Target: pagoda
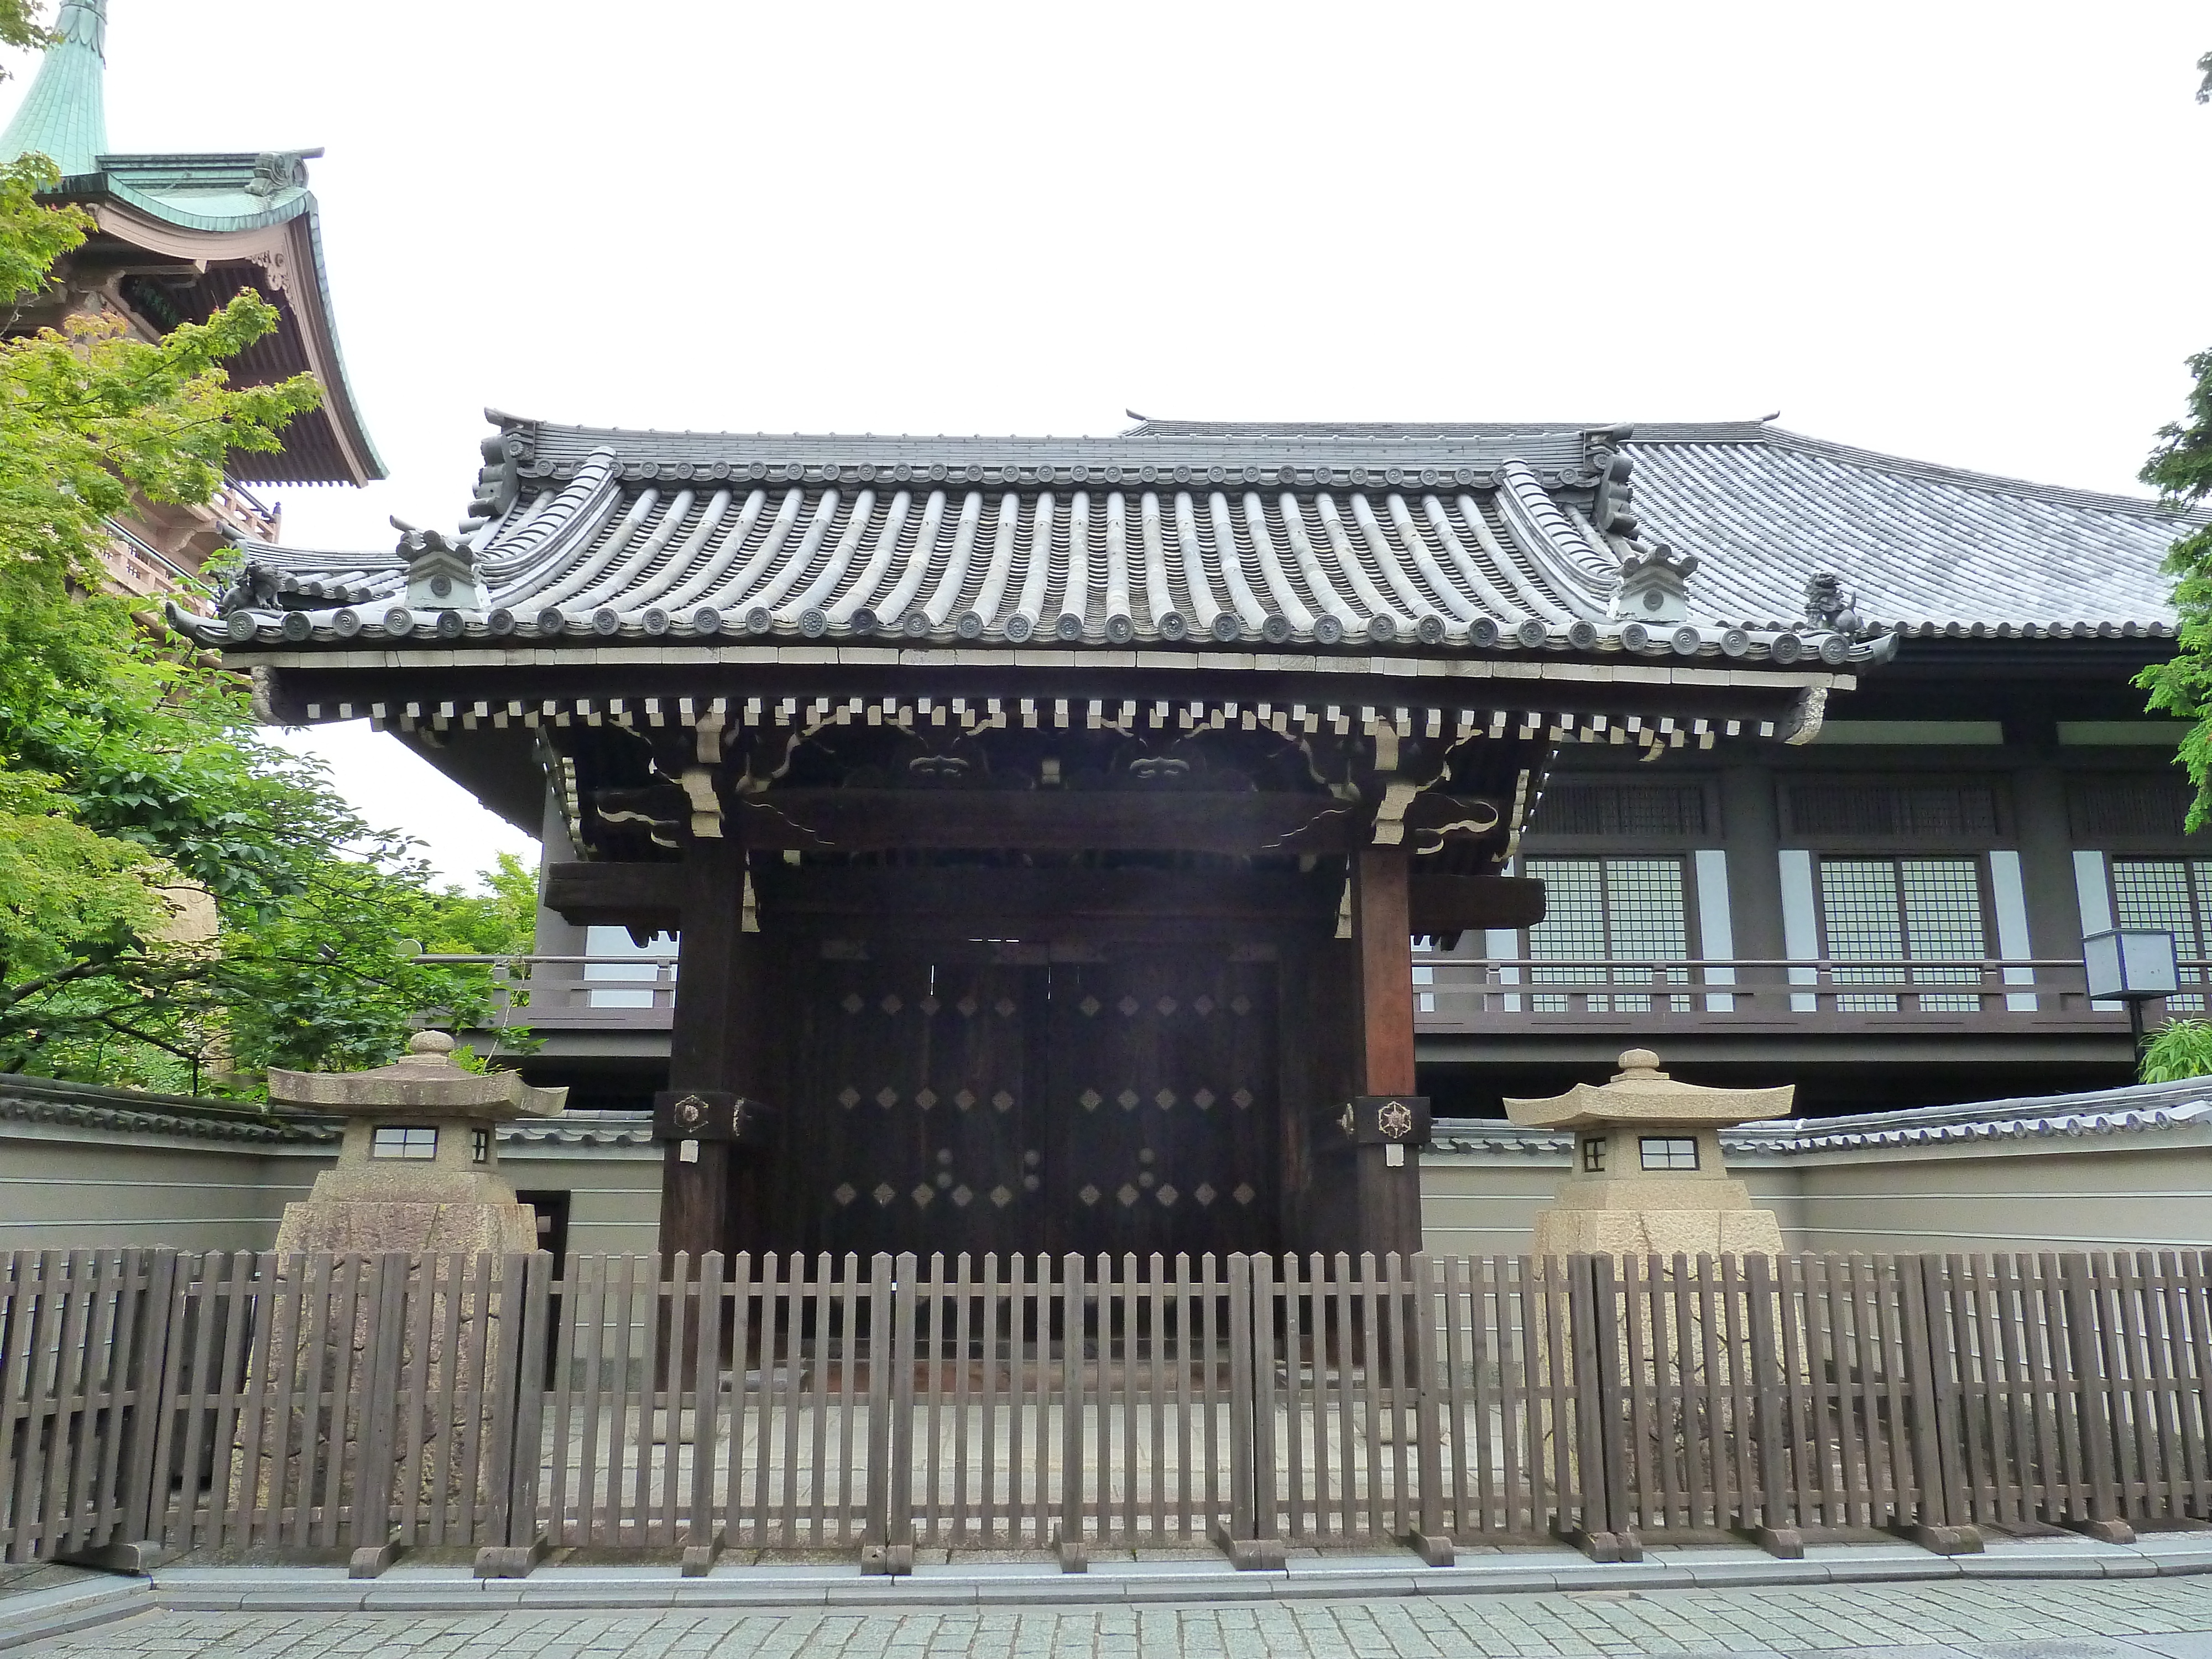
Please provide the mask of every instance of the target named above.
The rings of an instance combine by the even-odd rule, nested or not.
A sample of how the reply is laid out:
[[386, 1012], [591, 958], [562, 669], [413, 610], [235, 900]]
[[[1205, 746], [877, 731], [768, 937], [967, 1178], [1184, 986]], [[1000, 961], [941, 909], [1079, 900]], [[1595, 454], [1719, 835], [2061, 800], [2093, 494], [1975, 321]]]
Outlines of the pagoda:
[[292, 420], [279, 453], [233, 452], [226, 469], [228, 488], [204, 508], [137, 501], [129, 522], [118, 522], [107, 563], [113, 583], [125, 592], [150, 592], [195, 574], [210, 552], [236, 537], [266, 541], [280, 532], [277, 512], [252, 494], [253, 484], [364, 483], [386, 477], [345, 376], [323, 259], [317, 200], [308, 187], [307, 162], [322, 153], [314, 148], [230, 153], [111, 153], [103, 90], [106, 0], [63, 0], [54, 26], [55, 40], [0, 137], [0, 161], [44, 154], [63, 175], [44, 199], [82, 207], [94, 222], [88, 240], [60, 261], [52, 285], [18, 305], [6, 327], [13, 333], [58, 325], [68, 315], [117, 314], [140, 337], [155, 339], [184, 323], [201, 321], [246, 289], [275, 307], [280, 325], [228, 365], [233, 384], [249, 387], [311, 373], [325, 391], [321, 406]]

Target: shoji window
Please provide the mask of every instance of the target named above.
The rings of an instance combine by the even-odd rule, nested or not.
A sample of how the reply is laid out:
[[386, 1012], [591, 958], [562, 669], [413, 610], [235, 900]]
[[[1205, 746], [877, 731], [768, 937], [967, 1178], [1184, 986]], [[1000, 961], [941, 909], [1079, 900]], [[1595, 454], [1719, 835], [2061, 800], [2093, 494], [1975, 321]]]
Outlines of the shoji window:
[[[2113, 858], [2110, 864], [2115, 924], [2121, 927], [2159, 929], [2173, 933], [2177, 957], [2186, 962], [2205, 957], [2205, 942], [2212, 933], [2212, 861], [2197, 860]], [[2167, 999], [2166, 1007], [2173, 1012], [2203, 1012], [2206, 998], [2200, 993]], [[2202, 968], [2181, 967], [2182, 983], [2202, 983], [2204, 975]]]
[[[1680, 858], [1530, 858], [1525, 860], [1525, 873], [1547, 884], [1546, 920], [1527, 932], [1531, 984], [1640, 986], [1687, 983], [1690, 948], [1683, 862]], [[1649, 994], [1607, 991], [1589, 995], [1590, 1012], [1650, 1012], [1654, 999]], [[1567, 994], [1538, 992], [1529, 999], [1533, 1012], [1567, 1012], [1571, 1004]], [[1677, 995], [1662, 1000], [1674, 1012], [1688, 1012], [1691, 999]]]
[[[1972, 858], [1821, 858], [1817, 872], [1825, 956], [1834, 963], [1835, 983], [1978, 984], [1986, 949], [1984, 895], [1981, 860]], [[1978, 1012], [1982, 1005], [1978, 994], [1923, 992], [1916, 996], [1923, 1012]], [[1897, 1012], [1898, 994], [1886, 992], [1838, 995], [1838, 1012]]]

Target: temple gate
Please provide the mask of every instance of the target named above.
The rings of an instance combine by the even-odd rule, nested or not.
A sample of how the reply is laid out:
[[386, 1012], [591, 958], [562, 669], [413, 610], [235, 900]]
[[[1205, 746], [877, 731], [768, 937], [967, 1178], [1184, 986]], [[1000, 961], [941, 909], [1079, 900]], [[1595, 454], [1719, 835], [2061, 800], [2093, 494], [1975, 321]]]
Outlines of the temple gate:
[[409, 529], [389, 556], [256, 547], [222, 617], [172, 620], [254, 674], [267, 712], [295, 723], [370, 716], [515, 823], [566, 839], [578, 856], [550, 866], [543, 902], [571, 921], [682, 933], [662, 1134], [667, 1144], [661, 1249], [1115, 1252], [1419, 1249], [1422, 1107], [1413, 1064], [1410, 937], [1525, 925], [1540, 915], [1541, 888], [1503, 874], [1560, 743], [1611, 743], [1652, 754], [1740, 737], [1809, 738], [1828, 695], [1881, 648], [1833, 633], [1707, 621], [1688, 585], [1697, 558], [1640, 533], [1620, 431], [1144, 426], [1103, 440], [780, 438], [573, 429], [498, 415], [470, 514], [455, 536]]

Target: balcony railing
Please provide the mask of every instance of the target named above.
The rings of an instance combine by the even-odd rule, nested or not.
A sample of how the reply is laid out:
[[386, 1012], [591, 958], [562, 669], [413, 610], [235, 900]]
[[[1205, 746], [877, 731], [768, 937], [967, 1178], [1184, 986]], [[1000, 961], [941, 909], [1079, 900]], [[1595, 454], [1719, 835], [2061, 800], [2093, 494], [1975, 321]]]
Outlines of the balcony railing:
[[[2103, 1034], [2126, 1027], [2122, 1004], [2091, 1001], [2079, 959], [1621, 961], [1431, 957], [1417, 959], [1412, 975], [1418, 1031], [1437, 1036], [1656, 1024], [1782, 1032], [1869, 1025], [1893, 1030], [2002, 1024]], [[426, 963], [485, 965], [495, 979], [502, 1026], [564, 1031], [668, 1030], [678, 976], [675, 959], [599, 955], [495, 957], [438, 955], [419, 958]], [[2208, 992], [2198, 989], [2148, 1006], [2149, 1019], [2203, 1015]], [[2212, 960], [2185, 958], [2179, 963], [2184, 985], [2206, 985]]]
[[648, 1030], [670, 1029], [678, 967], [674, 959], [621, 956], [552, 956], [501, 957], [428, 954], [416, 960], [432, 964], [486, 966], [491, 970], [501, 1026], [556, 1030]]
[[[1735, 959], [1726, 961], [1435, 957], [1416, 963], [1413, 975], [1418, 1030], [1439, 1034], [1547, 1028], [1601, 1018], [1608, 1024], [1690, 1021], [1742, 1030], [1869, 1024], [1892, 1030], [2002, 1021], [2102, 1032], [2126, 1020], [2122, 1004], [2090, 1000], [2083, 963], [2079, 959], [2005, 958], [1933, 960]], [[2205, 994], [2197, 991], [2168, 1000], [2164, 1012], [2182, 1016], [2203, 1012]], [[2206, 963], [2187, 958], [2180, 963], [2184, 983], [2203, 983]], [[2160, 1017], [2160, 1004], [2147, 1010], [2154, 1020]]]

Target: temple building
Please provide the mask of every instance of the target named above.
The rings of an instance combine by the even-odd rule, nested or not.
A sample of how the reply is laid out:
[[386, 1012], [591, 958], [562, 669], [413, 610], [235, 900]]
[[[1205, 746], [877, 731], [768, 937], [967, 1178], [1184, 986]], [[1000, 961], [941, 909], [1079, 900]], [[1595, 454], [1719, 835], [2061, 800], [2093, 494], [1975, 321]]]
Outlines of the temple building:
[[172, 621], [256, 676], [266, 708], [288, 723], [374, 718], [512, 821], [547, 830], [546, 906], [574, 923], [681, 934], [658, 1130], [665, 1145], [661, 1248], [1144, 1251], [1417, 1248], [1425, 1105], [1416, 1087], [1413, 937], [1449, 945], [1543, 921], [1542, 888], [1510, 874], [1565, 744], [1661, 763], [1814, 740], [1832, 705], [1894, 647], [1846, 611], [1762, 619], [1641, 518], [1626, 428], [1139, 428], [1106, 439], [783, 437], [589, 430], [498, 416], [469, 514], [453, 534], [409, 530], [389, 554], [256, 548], [222, 617]]
[[281, 534], [281, 514], [254, 487], [330, 483], [362, 484], [386, 476], [346, 380], [322, 256], [317, 200], [307, 186], [307, 162], [321, 153], [314, 149], [227, 153], [116, 153], [109, 150], [103, 85], [106, 0], [63, 0], [53, 27], [57, 36], [0, 137], [0, 161], [40, 153], [54, 162], [63, 177], [45, 199], [83, 208], [95, 222], [88, 239], [61, 261], [52, 286], [19, 304], [3, 326], [13, 334], [57, 325], [70, 315], [119, 315], [135, 334], [152, 340], [183, 323], [201, 321], [245, 289], [275, 306], [281, 325], [229, 366], [234, 384], [252, 386], [309, 372], [325, 390], [321, 407], [293, 421], [280, 453], [234, 453], [220, 495], [203, 507], [137, 500], [131, 514], [111, 523], [115, 540], [103, 557], [113, 587], [128, 594], [169, 592], [197, 574], [210, 554], [232, 540], [269, 541]]

